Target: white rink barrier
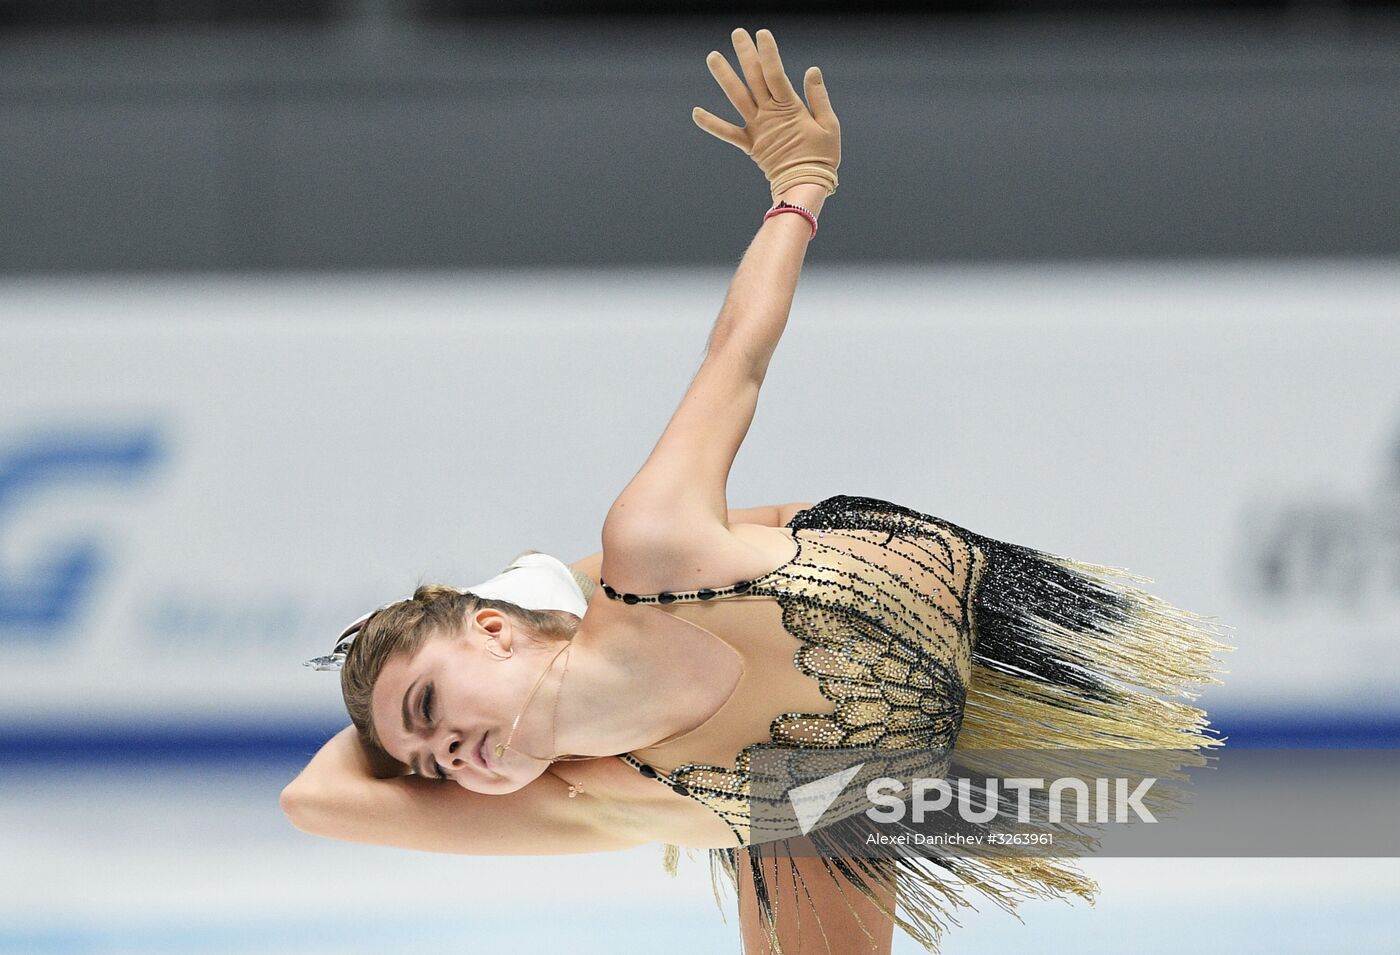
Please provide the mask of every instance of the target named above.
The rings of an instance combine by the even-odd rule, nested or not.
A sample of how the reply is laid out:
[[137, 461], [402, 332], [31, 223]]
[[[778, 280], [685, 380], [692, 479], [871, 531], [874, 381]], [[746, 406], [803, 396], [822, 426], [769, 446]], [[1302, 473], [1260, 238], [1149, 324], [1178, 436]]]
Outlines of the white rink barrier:
[[[342, 713], [336, 676], [301, 667], [302, 659], [327, 652], [344, 623], [430, 579], [464, 585], [489, 576], [527, 546], [571, 560], [596, 550], [605, 509], [646, 458], [697, 366], [730, 275], [718, 269], [638, 272], [502, 272], [423, 276], [34, 280], [0, 285], [0, 720], [53, 727], [335, 720]], [[809, 265], [728, 491], [732, 507], [861, 494], [891, 499], [989, 535], [1151, 576], [1159, 596], [1235, 626], [1227, 683], [1201, 700], [1208, 709], [1395, 714], [1400, 649], [1400, 265], [1310, 264], [891, 268]]]

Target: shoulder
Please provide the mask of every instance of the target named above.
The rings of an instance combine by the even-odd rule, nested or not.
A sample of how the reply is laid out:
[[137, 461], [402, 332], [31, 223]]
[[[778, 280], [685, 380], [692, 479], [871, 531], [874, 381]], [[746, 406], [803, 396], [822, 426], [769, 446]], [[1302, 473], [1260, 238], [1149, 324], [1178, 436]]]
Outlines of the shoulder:
[[710, 587], [720, 587], [766, 574], [791, 558], [794, 546], [792, 532], [782, 527], [768, 527], [752, 524], [737, 524], [730, 527], [696, 533], [689, 537], [662, 532], [647, 532], [635, 536], [619, 535], [605, 541], [599, 577], [615, 590], [646, 594], [668, 591], [687, 591]]

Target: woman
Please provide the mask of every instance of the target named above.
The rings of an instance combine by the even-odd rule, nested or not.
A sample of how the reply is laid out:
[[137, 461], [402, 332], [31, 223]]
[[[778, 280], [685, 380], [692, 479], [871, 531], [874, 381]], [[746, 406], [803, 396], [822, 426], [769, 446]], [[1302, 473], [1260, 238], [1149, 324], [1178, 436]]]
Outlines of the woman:
[[864, 857], [840, 824], [769, 839], [755, 825], [757, 760], [813, 753], [946, 753], [953, 747], [1139, 746], [1194, 750], [1214, 745], [1200, 710], [1147, 692], [1181, 693], [1214, 679], [1212, 626], [1115, 579], [1113, 571], [998, 542], [897, 504], [857, 496], [730, 511], [725, 491], [730, 465], [749, 427], [766, 369], [785, 325], [800, 268], [822, 206], [837, 186], [841, 133], [818, 69], [806, 71], [804, 105], [787, 79], [771, 33], [732, 33], [743, 81], [717, 51], [706, 62], [746, 125], [737, 128], [697, 107], [696, 125], [750, 154], [768, 178], [774, 202], [737, 270], [699, 371], [644, 466], [613, 503], [602, 528], [602, 552], [568, 565], [535, 553], [492, 581], [466, 591], [430, 585], [355, 622], [321, 664], [338, 667], [352, 724], [330, 741], [282, 794], [283, 808], [300, 829], [333, 838], [467, 854], [543, 854], [607, 851], [659, 840], [673, 869], [675, 846], [703, 848], [739, 890], [742, 943], [750, 952], [889, 952], [895, 923], [932, 949], [950, 908], [964, 903], [954, 879], [1009, 907], [1019, 898], [1093, 893], [1092, 883], [1053, 859]]

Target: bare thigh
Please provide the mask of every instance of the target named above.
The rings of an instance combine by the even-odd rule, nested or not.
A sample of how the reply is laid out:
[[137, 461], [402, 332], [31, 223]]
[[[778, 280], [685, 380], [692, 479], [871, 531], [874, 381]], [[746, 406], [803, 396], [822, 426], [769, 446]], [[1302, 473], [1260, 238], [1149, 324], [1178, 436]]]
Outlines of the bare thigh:
[[[891, 951], [894, 925], [890, 918], [838, 872], [833, 879], [820, 858], [762, 855], [759, 860], [773, 905], [778, 940], [785, 955], [888, 955]], [[749, 850], [738, 851], [739, 909], [742, 942], [746, 955], [769, 955], [773, 951], [759, 913]], [[894, 889], [875, 885], [876, 892], [892, 911], [897, 900]]]

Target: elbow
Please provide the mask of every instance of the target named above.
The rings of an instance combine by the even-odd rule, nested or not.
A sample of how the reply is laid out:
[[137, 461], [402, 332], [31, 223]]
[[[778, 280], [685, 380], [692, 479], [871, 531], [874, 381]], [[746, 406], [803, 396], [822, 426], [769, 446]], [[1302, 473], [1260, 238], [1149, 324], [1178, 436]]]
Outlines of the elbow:
[[632, 553], [666, 547], [674, 541], [674, 535], [670, 525], [674, 522], [674, 511], [658, 504], [654, 499], [639, 504], [639, 495], [633, 494], [630, 500], [619, 499], [609, 511], [602, 530], [603, 553], [616, 559]]
[[279, 799], [281, 810], [296, 829], [312, 834], [319, 834], [315, 810], [316, 801], [308, 791], [306, 786], [294, 781], [282, 790]]

